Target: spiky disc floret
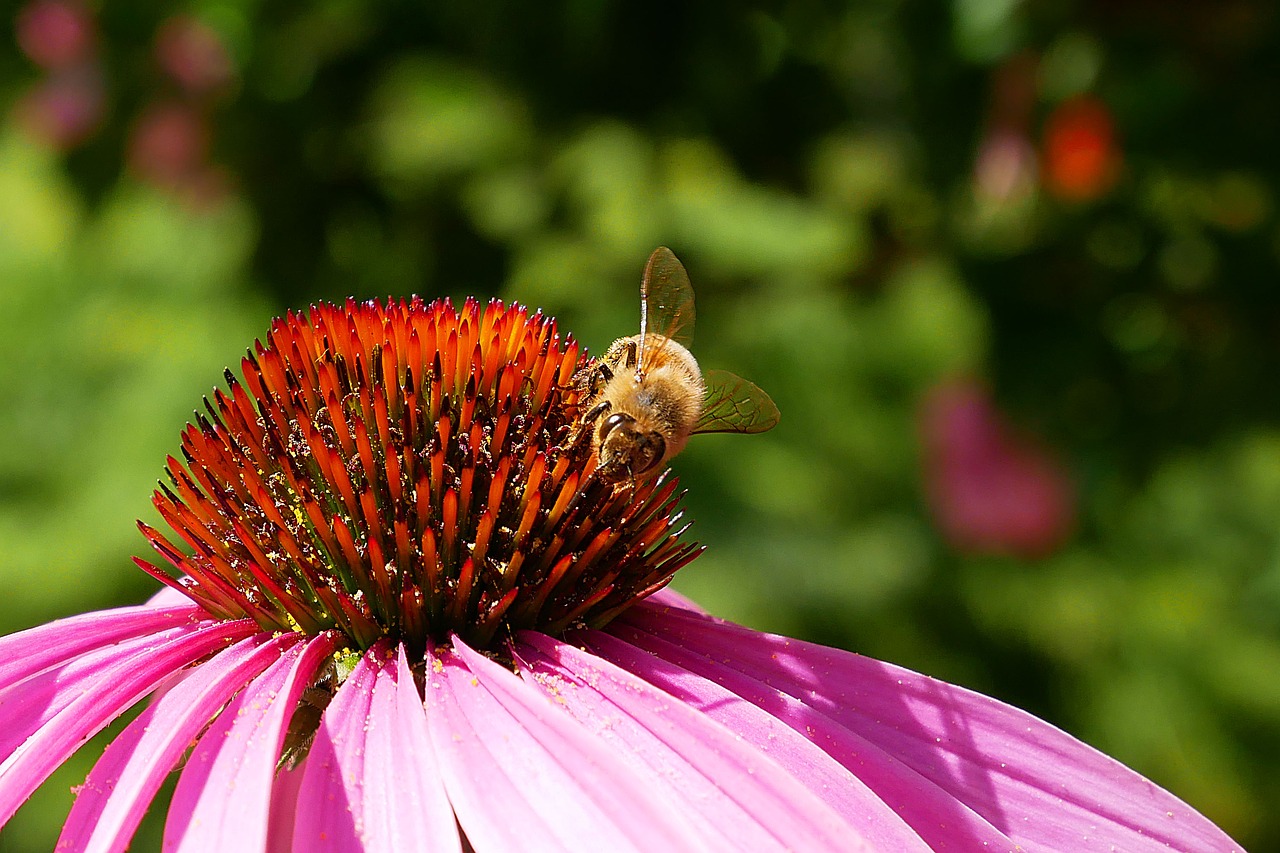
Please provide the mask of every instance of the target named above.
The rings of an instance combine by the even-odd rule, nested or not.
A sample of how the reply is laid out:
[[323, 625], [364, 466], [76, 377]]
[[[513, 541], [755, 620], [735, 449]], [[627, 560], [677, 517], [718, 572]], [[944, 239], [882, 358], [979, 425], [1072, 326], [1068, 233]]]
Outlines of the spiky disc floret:
[[167, 475], [152, 499], [163, 518], [194, 553], [187, 554], [147, 524], [139, 524], [154, 548], [182, 575], [179, 579], [141, 559], [142, 568], [224, 618], [249, 616], [268, 629], [319, 631], [336, 627], [361, 649], [389, 636], [416, 648], [455, 632], [473, 645], [486, 646], [512, 629], [531, 628], [555, 635], [575, 624], [598, 626], [664, 584], [701, 549], [679, 541], [676, 483], [673, 477], [616, 488], [591, 476], [595, 463], [589, 442], [576, 435], [577, 392], [571, 377], [588, 362], [576, 341], [558, 336], [554, 321], [516, 305], [436, 302], [404, 301], [326, 304], [274, 321], [265, 346], [259, 342], [242, 362], [243, 383], [227, 370], [227, 391], [217, 390], [182, 436], [182, 461], [169, 457]]

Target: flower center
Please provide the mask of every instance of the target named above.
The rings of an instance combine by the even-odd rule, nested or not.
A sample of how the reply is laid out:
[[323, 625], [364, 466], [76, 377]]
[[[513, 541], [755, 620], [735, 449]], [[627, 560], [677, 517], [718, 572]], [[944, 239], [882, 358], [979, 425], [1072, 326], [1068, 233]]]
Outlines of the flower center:
[[596, 464], [588, 430], [579, 430], [576, 374], [590, 362], [575, 341], [557, 334], [554, 321], [516, 305], [436, 302], [406, 301], [326, 304], [274, 321], [265, 347], [259, 342], [242, 362], [243, 383], [227, 370], [228, 391], [217, 390], [182, 436], [183, 463], [171, 457], [153, 501], [162, 516], [193, 553], [185, 553], [149, 525], [139, 524], [152, 545], [182, 577], [138, 559], [142, 568], [224, 618], [251, 617], [266, 629], [315, 631], [339, 629], [361, 650], [388, 636], [417, 649], [453, 633], [482, 648], [526, 627], [556, 635], [577, 624], [598, 627], [663, 585], [702, 549], [679, 540], [676, 481], [666, 477], [615, 486], [592, 476]]

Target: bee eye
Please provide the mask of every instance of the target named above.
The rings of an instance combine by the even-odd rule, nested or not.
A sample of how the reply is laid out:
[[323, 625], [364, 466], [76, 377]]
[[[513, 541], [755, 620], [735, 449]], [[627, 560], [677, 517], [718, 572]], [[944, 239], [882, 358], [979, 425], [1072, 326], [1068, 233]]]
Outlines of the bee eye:
[[665, 441], [661, 434], [654, 432], [650, 432], [645, 437], [642, 445], [639, 450], [640, 464], [636, 466], [635, 473], [642, 473], [654, 467], [665, 455]]
[[609, 416], [601, 425], [599, 435], [601, 442], [617, 427], [629, 421], [634, 420], [631, 416], [624, 413], [616, 413]]

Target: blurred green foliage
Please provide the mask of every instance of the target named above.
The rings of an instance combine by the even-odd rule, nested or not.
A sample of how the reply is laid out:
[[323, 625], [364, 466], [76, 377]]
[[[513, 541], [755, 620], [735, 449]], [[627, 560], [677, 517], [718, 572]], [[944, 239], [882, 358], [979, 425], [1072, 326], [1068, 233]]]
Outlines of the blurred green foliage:
[[[0, 626], [9, 631], [88, 608], [140, 600], [154, 586], [127, 558], [143, 549], [133, 519], [155, 521], [148, 495], [190, 412], [276, 314], [317, 299], [398, 294], [502, 296], [542, 308], [595, 351], [636, 328], [638, 275], [652, 247], [669, 244], [687, 265], [698, 294], [698, 358], [752, 378], [774, 394], [784, 421], [765, 437], [700, 437], [676, 463], [705, 553], [676, 584], [721, 616], [895, 661], [1014, 702], [1066, 728], [1178, 793], [1255, 851], [1280, 848], [1280, 572], [1280, 332], [1276, 8], [1260, 0], [1205, 4], [1018, 3], [1013, 0], [772, 4], [392, 3], [338, 0], [289, 7], [232, 0], [197, 0], [176, 17], [158, 4], [64, 4], [81, 16], [90, 38], [41, 50], [42, 22], [23, 7], [0, 60], [0, 364]], [[956, 377], [990, 387], [1002, 421], [1069, 472], [1072, 534], [1038, 550], [966, 546], [940, 531], [935, 460], [921, 449], [921, 400]], [[92, 755], [82, 755], [5, 828], [4, 850], [47, 850]]]

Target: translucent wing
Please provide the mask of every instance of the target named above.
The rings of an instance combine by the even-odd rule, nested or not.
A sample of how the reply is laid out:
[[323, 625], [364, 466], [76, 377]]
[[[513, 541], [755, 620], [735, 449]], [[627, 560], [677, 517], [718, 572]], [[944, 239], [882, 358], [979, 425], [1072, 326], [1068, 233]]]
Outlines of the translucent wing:
[[706, 392], [702, 413], [693, 430], [694, 433], [725, 432], [754, 434], [768, 431], [779, 422], [780, 414], [776, 405], [765, 391], [749, 381], [729, 372], [720, 370], [711, 370], [704, 373]]
[[[655, 343], [650, 341], [649, 335], [658, 335], [686, 346], [691, 345], [695, 318], [694, 295], [686, 270], [669, 248], [659, 247], [651, 255], [647, 263], [641, 285], [641, 317], [638, 359], [638, 370], [643, 372], [653, 354]], [[659, 350], [663, 342], [659, 341], [655, 345]]]

